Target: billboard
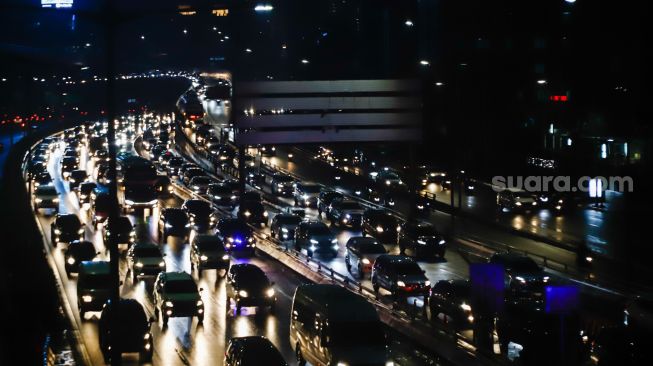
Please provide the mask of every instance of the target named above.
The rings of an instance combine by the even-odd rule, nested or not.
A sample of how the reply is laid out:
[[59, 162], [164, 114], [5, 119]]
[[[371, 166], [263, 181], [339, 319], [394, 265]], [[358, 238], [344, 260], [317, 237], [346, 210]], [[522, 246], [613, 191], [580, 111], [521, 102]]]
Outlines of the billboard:
[[43, 8], [72, 8], [73, 6], [74, 0], [41, 0], [42, 9]]

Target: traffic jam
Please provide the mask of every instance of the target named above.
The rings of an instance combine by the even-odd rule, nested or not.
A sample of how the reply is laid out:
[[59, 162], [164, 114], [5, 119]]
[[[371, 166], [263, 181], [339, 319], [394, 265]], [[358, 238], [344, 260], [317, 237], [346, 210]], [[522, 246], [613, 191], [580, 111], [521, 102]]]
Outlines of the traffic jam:
[[[265, 354], [265, 365], [406, 365], [433, 364], [434, 357], [415, 357], [409, 335], [390, 337], [376, 310], [381, 306], [401, 318], [427, 325], [433, 333], [454, 334], [446, 340], [470, 345], [484, 338], [497, 361], [545, 357], [550, 347], [559, 347], [560, 339], [541, 335], [564, 331], [567, 346], [579, 360], [597, 360], [602, 356], [600, 324], [606, 321], [598, 308], [567, 321], [564, 329], [552, 314], [544, 310], [547, 287], [575, 282], [539, 265], [529, 256], [515, 252], [466, 251], [429, 221], [430, 201], [415, 200], [416, 220], [396, 211], [405, 186], [401, 172], [379, 166], [373, 174], [365, 173], [369, 183], [342, 189], [347, 174], [361, 175], [362, 155], [357, 151], [338, 157], [324, 146], [310, 151], [251, 145], [243, 155], [199, 116], [145, 114], [124, 116], [116, 121], [116, 176], [112, 176], [108, 163], [107, 122], [90, 122], [44, 139], [29, 152], [24, 171], [47, 247], [60, 274], [63, 289], [91, 358], [100, 363], [110, 361], [109, 324], [120, 319], [121, 352], [135, 354], [140, 362], [169, 363], [173, 359], [196, 364], [254, 365]], [[488, 319], [489, 311], [475, 309], [470, 267], [476, 263], [489, 263], [503, 267], [501, 310]], [[110, 284], [107, 241], [118, 236], [122, 301], [117, 304], [108, 303]], [[331, 181], [297, 175], [274, 164], [280, 160], [286, 165], [319, 164], [318, 169], [333, 168]], [[122, 216], [115, 222], [109, 222], [110, 200], [108, 184], [115, 179]], [[600, 290], [581, 285], [580, 299], [611, 297]], [[296, 267], [315, 269], [326, 280], [313, 285]], [[246, 187], [242, 192], [238, 180], [239, 159], [244, 159]], [[635, 300], [629, 303], [632, 310], [642, 305]], [[354, 283], [360, 294], [345, 289]]]

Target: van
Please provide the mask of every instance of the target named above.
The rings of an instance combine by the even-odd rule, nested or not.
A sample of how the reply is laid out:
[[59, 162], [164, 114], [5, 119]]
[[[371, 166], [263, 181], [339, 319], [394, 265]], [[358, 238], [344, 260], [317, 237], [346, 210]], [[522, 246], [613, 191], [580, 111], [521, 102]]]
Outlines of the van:
[[85, 261], [80, 264], [78, 275], [77, 290], [78, 309], [81, 319], [84, 319], [84, 314], [88, 311], [100, 311], [110, 297], [111, 287], [110, 265], [108, 261]]
[[388, 359], [386, 339], [382, 324], [374, 307], [362, 297], [336, 285], [318, 284], [300, 285], [295, 292], [291, 309], [290, 342], [296, 356], [298, 365], [305, 365], [307, 361], [314, 365], [326, 366], [349, 365], [347, 366], [363, 365], [370, 366], [374, 365], [385, 366], [394, 364]]

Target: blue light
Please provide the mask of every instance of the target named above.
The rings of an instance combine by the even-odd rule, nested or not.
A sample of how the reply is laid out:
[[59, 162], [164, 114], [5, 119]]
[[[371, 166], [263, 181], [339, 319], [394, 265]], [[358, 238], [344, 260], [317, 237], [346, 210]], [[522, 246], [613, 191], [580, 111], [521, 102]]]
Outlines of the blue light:
[[72, 8], [73, 6], [74, 0], [41, 0], [42, 9], [43, 8]]
[[562, 314], [566, 314], [571, 312], [577, 308], [579, 303], [579, 291], [578, 286], [572, 285], [565, 285], [561, 286], [545, 286], [545, 310], [547, 313]]

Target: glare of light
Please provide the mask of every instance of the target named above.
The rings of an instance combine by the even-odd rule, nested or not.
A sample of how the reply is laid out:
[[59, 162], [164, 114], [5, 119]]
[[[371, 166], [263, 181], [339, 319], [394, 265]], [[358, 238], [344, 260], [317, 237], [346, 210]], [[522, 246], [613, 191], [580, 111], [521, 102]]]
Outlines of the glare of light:
[[214, 27], [212, 28], [214, 32], [215, 31], [217, 30], [217, 27]]
[[552, 124], [550, 124], [549, 128], [549, 132], [550, 134], [554, 134], [554, 125]]
[[183, 32], [185, 34], [189, 33], [188, 32], [187, 29], [184, 29]]
[[542, 79], [538, 80], [537, 79], [537, 84], [542, 85], [546, 84], [547, 82], [546, 80]]
[[420, 62], [419, 62], [422, 66], [426, 66], [430, 65], [430, 62], [426, 60], [420, 60]]
[[304, 64], [308, 64], [309, 62], [310, 61], [306, 59], [302, 59], [301, 62]]
[[257, 12], [269, 12], [273, 10], [274, 8], [272, 5], [268, 4], [259, 4], [255, 6], [254, 10]]
[[436, 82], [435, 85], [438, 86], [442, 86], [445, 84], [442, 82]]
[[5, 82], [8, 80], [5, 78], [0, 79], [3, 81], [1, 82]]
[[573, 139], [569, 138], [567, 140], [567, 146], [571, 146], [572, 144], [572, 140]]
[[576, 2], [576, 0], [565, 0], [565, 2], [572, 4]]
[[253, 51], [249, 48], [247, 48], [246, 47], [245, 52], [250, 53]]
[[85, 47], [89, 47], [92, 45], [90, 43], [86, 43], [85, 46]]
[[286, 44], [282, 44], [281, 48], [282, 46], [282, 49], [287, 49], [287, 45]]
[[140, 37], [141, 40], [144, 40], [145, 38], [144, 34], [143, 36], [142, 34]]
[[601, 146], [601, 157], [602, 159], [606, 159], [607, 157], [607, 146], [604, 142]]
[[404, 24], [409, 27], [415, 26], [414, 25], [414, 23], [409, 19], [407, 20], [406, 20]]
[[624, 152], [624, 156], [627, 157], [628, 157], [628, 144], [626, 141], [623, 146]]

